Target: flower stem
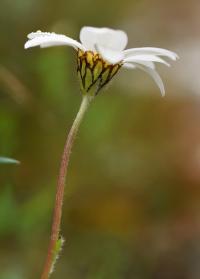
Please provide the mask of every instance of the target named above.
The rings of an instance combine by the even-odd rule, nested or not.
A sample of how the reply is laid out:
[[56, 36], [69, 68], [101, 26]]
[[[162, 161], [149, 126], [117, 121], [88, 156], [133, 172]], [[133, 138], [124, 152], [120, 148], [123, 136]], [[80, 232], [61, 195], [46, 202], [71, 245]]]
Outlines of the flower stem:
[[62, 209], [64, 194], [65, 183], [68, 167], [70, 156], [71, 150], [77, 133], [80, 125], [85, 113], [86, 112], [91, 100], [91, 96], [84, 95], [82, 101], [80, 108], [69, 133], [66, 141], [61, 161], [57, 186], [56, 194], [54, 211], [53, 216], [53, 220], [51, 233], [50, 244], [49, 242], [48, 252], [46, 260], [41, 277], [41, 279], [48, 279], [53, 269], [54, 264], [58, 253], [58, 242], [60, 239], [60, 228], [62, 213]]

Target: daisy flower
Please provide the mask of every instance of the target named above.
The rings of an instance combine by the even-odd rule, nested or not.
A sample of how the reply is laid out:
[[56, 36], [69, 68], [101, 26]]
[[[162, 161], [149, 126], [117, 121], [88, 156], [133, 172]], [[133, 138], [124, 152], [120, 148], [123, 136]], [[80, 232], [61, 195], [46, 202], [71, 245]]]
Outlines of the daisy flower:
[[43, 32], [39, 31], [28, 34], [28, 40], [25, 45], [25, 49], [37, 46], [44, 48], [46, 47], [66, 45], [74, 48], [77, 53], [77, 71], [80, 82], [81, 90], [83, 94], [87, 94], [94, 96], [114, 77], [121, 68], [134, 69], [138, 68], [149, 74], [154, 80], [158, 86], [163, 97], [165, 94], [165, 89], [161, 78], [155, 68], [155, 63], [161, 63], [167, 66], [171, 65], [163, 58], [167, 58], [175, 61], [178, 57], [177, 54], [169, 50], [160, 48], [148, 47], [125, 49], [127, 45], [128, 41], [127, 35], [124, 31], [105, 28], [83, 27], [80, 32], [80, 42], [77, 41], [67, 36], [54, 33]]
[[57, 258], [63, 244], [63, 239], [60, 234], [60, 230], [65, 183], [70, 156], [73, 144], [80, 125], [92, 99], [96, 96], [103, 87], [109, 83], [112, 78], [116, 75], [121, 68], [133, 69], [138, 68], [148, 73], [155, 81], [160, 89], [162, 95], [166, 94], [162, 80], [157, 72], [155, 68], [155, 63], [161, 63], [170, 66], [162, 57], [174, 60], [178, 58], [175, 53], [165, 49], [149, 47], [139, 48], [134, 48], [125, 50], [128, 40], [126, 33], [122, 31], [105, 28], [83, 27], [80, 33], [80, 42], [66, 36], [53, 33], [43, 32], [39, 31], [28, 34], [28, 40], [25, 44], [25, 49], [37, 46], [46, 47], [65, 45], [73, 47], [77, 54], [77, 71], [83, 96], [79, 110], [67, 137], [60, 165], [60, 169], [58, 178], [55, 202], [52, 227], [51, 236], [46, 260], [41, 277], [41, 279], [48, 279], [54, 267]]

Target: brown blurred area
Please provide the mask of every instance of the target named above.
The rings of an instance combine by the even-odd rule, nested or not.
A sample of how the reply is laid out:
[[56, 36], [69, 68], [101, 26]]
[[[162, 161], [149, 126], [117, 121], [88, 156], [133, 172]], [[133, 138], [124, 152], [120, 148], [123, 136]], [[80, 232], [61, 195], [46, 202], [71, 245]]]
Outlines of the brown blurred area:
[[200, 101], [200, 80], [199, 76], [200, 56], [199, 28], [200, 24], [200, 1], [161, 0], [86, 1], [8, 0], [0, 1], [0, 155], [16, 158], [22, 163], [18, 166], [12, 165], [0, 165], [0, 279], [31, 279], [39, 277], [45, 257], [49, 238], [56, 181], [60, 158], [67, 133], [78, 109], [81, 99], [76, 78], [75, 54], [70, 48], [62, 47], [43, 49], [36, 48], [25, 51], [23, 47], [28, 33], [38, 30], [61, 33], [78, 39], [80, 28], [87, 25], [101, 27], [105, 26], [125, 30], [129, 37], [128, 47], [137, 47], [150, 46], [167, 48], [178, 53], [181, 59], [169, 68], [157, 66], [166, 86], [166, 97], [162, 98], [157, 87], [145, 73], [138, 71], [121, 71], [106, 91], [100, 93], [87, 114], [76, 141], [72, 154], [67, 182], [62, 225], [62, 234], [66, 239], [64, 247], [52, 278], [92, 279], [200, 279]]

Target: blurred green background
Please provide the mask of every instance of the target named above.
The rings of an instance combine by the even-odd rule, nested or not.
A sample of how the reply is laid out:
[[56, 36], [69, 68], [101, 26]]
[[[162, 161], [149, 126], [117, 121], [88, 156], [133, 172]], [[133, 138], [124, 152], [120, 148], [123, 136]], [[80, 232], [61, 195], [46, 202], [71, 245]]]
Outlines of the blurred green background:
[[106, 91], [99, 94], [86, 116], [79, 133], [72, 155], [66, 189], [62, 227], [62, 234], [66, 240], [65, 245], [52, 278], [91, 279], [196, 279], [200, 278], [200, 88], [199, 70], [200, 52], [199, 28], [200, 1], [130, 0], [75, 1], [59, 0], [55, 1], [41, 0], [0, 0], [0, 155], [20, 159], [21, 165], [0, 165], [0, 279], [31, 279], [39, 277], [46, 255], [51, 223], [56, 181], [60, 159], [67, 133], [78, 109], [81, 99], [76, 74], [75, 54], [72, 49], [65, 47], [42, 49], [36, 48], [25, 51], [23, 47], [28, 33], [38, 30], [62, 33], [77, 39], [81, 27], [87, 25], [100, 27], [105, 26], [126, 30], [129, 37], [129, 47], [155, 46], [167, 48], [177, 52], [181, 58], [169, 69], [162, 66], [157, 66], [166, 86], [167, 97], [162, 98], [157, 87], [144, 72], [122, 70]]

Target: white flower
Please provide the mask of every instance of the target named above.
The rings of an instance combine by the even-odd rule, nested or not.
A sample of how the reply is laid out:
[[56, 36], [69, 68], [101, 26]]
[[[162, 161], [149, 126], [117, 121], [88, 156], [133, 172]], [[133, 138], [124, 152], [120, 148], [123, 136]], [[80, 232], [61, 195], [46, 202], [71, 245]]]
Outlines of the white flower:
[[132, 69], [138, 68], [148, 73], [154, 80], [160, 89], [162, 95], [164, 96], [165, 92], [164, 86], [161, 78], [155, 68], [155, 63], [161, 63], [170, 66], [162, 57], [168, 58], [175, 61], [178, 57], [176, 53], [165, 49], [159, 48], [149, 47], [135, 48], [124, 50], [127, 44], [128, 40], [127, 34], [123, 31], [119, 30], [114, 30], [106, 28], [82, 27], [80, 34], [80, 39], [81, 43], [64, 35], [39, 31], [28, 34], [28, 40], [25, 45], [25, 49], [36, 46], [45, 47], [64, 45], [72, 46], [78, 52], [78, 72], [81, 83], [81, 88], [84, 93], [91, 92], [90, 95], [96, 95], [103, 86], [108, 83], [121, 67]]

